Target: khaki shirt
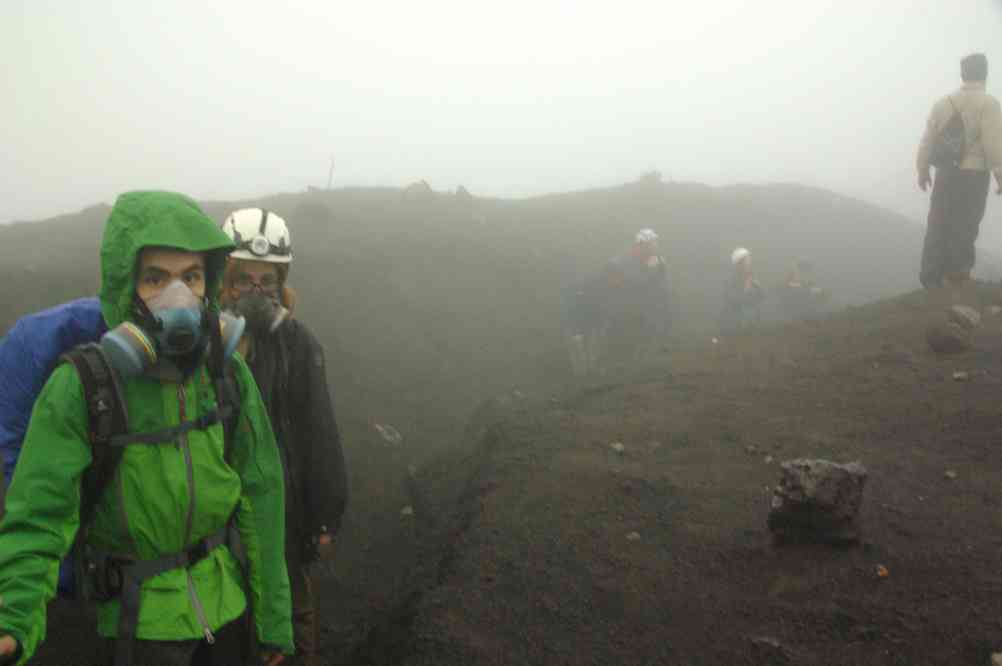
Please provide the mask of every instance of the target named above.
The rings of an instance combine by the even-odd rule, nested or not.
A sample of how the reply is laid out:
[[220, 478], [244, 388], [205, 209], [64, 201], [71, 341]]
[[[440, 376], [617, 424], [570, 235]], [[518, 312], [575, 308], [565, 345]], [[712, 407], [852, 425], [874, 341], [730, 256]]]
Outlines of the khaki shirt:
[[920, 173], [928, 171], [931, 146], [954, 113], [954, 106], [962, 115], [966, 130], [967, 150], [959, 168], [969, 170], [993, 170], [998, 178], [1002, 178], [1002, 109], [998, 99], [986, 93], [984, 82], [976, 83], [966, 83], [955, 93], [936, 102], [932, 109], [918, 150], [917, 167]]

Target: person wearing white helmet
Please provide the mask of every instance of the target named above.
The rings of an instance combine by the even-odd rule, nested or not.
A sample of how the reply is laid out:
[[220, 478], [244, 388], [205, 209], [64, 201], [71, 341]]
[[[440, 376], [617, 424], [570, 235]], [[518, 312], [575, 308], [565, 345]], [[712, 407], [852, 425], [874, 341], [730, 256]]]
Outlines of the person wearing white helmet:
[[234, 211], [224, 222], [223, 229], [237, 247], [229, 256], [222, 297], [224, 305], [247, 319], [247, 330], [240, 348], [250, 367], [269, 412], [283, 460], [286, 478], [286, 558], [292, 592], [293, 626], [297, 663], [318, 665], [315, 607], [308, 567], [323, 554], [327, 557], [347, 503], [347, 485], [343, 452], [327, 380], [323, 348], [306, 326], [294, 316], [295, 296], [287, 281], [293, 257], [290, 232], [284, 219], [272, 212], [258, 207]]
[[659, 237], [653, 229], [645, 228], [635, 234], [633, 244], [629, 251], [610, 260], [604, 269], [564, 289], [561, 294], [562, 324], [574, 373], [578, 376], [590, 375], [597, 369], [604, 340], [612, 323], [623, 318], [639, 319], [643, 328], [639, 337], [643, 342], [637, 349], [637, 356], [642, 358], [656, 345], [663, 342], [669, 326], [672, 300], [668, 281], [667, 264], [659, 252]]
[[732, 273], [725, 285], [722, 311], [719, 319], [721, 336], [732, 336], [758, 321], [760, 314], [760, 306], [765, 297], [765, 292], [752, 272], [752, 257], [750, 251], [743, 247], [738, 247], [731, 253]]
[[659, 253], [659, 235], [652, 228], [643, 228], [635, 234], [633, 243], [629, 251], [612, 259], [607, 266], [608, 279], [615, 288], [610, 305], [610, 317], [615, 318], [633, 318], [641, 321], [640, 339], [644, 342], [636, 349], [638, 361], [643, 358], [664, 341], [670, 327], [673, 300], [666, 259]]

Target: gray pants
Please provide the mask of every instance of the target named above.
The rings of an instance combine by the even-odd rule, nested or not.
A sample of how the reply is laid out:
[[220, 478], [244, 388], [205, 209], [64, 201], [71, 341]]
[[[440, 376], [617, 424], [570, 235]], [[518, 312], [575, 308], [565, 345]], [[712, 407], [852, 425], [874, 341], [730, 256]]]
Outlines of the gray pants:
[[920, 281], [926, 288], [941, 287], [945, 277], [955, 280], [966, 279], [975, 265], [976, 257], [975, 247], [980, 225], [985, 213], [991, 174], [987, 171], [964, 170], [955, 168], [943, 168], [936, 171], [921, 262]]

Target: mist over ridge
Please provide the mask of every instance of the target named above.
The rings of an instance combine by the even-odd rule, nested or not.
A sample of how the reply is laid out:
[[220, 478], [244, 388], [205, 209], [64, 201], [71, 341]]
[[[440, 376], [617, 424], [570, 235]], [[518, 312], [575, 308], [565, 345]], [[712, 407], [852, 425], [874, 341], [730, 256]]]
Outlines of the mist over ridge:
[[[0, 109], [0, 221], [37, 219], [112, 198], [125, 189], [163, 188], [186, 192], [200, 199], [240, 199], [325, 183], [332, 154], [335, 185], [402, 185], [423, 178], [440, 190], [463, 184], [484, 196], [523, 197], [623, 182], [655, 167], [674, 180], [723, 184], [794, 182], [845, 192], [921, 220], [927, 200], [914, 186], [913, 159], [930, 100], [958, 86], [957, 62], [966, 53], [982, 49], [992, 62], [1001, 62], [1002, 6], [995, 0], [960, 6], [933, 2], [843, 3], [833, 6], [777, 0], [752, 4], [731, 0], [705, 4], [623, 3], [508, 3], [502, 8], [439, 0], [412, 7], [380, 2], [342, 8], [310, 0], [279, 6], [250, 6], [230, 0], [206, 6], [186, 0], [155, 8], [117, 0], [93, 8], [14, 0], [0, 10], [0, 93], [10, 102]], [[984, 242], [1001, 246], [996, 204], [993, 200], [985, 226]]]

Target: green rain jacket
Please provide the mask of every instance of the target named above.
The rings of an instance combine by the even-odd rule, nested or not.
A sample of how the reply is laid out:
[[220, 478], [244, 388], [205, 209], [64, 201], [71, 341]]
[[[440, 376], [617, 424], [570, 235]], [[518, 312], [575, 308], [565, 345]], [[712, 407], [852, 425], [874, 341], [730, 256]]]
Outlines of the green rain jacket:
[[[218, 547], [189, 569], [170, 570], [143, 582], [137, 638], [152, 640], [199, 639], [242, 615], [250, 601], [259, 642], [293, 653], [289, 583], [284, 558], [284, 487], [280, 457], [264, 404], [247, 365], [238, 357], [234, 359], [242, 410], [234, 441], [231, 465], [224, 460], [224, 436], [221, 424], [189, 432], [171, 443], [126, 446], [119, 468], [99, 499], [87, 540], [101, 550], [147, 559], [178, 553], [221, 529], [234, 515], [248, 559], [247, 585], [239, 564], [226, 545]], [[73, 367], [66, 363], [55, 369], [36, 402], [0, 524], [0, 634], [9, 633], [20, 642], [23, 664], [45, 637], [46, 604], [55, 594], [59, 563], [71, 547], [79, 526], [80, 480], [92, 459], [81, 383]], [[132, 316], [137, 258], [142, 247], [165, 246], [207, 253], [206, 287], [210, 308], [216, 308], [224, 260], [233, 243], [185, 196], [161, 192], [136, 192], [120, 195], [106, 224], [101, 252], [102, 280], [100, 295], [103, 315], [110, 330]], [[124, 385], [131, 432], [159, 431], [203, 415], [217, 405], [211, 381], [204, 363], [181, 385], [141, 375]], [[115, 599], [98, 607], [98, 634], [107, 637], [116, 636], [119, 605]]]

